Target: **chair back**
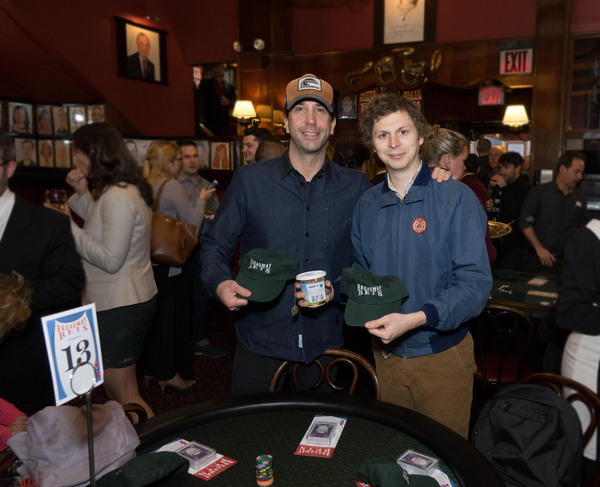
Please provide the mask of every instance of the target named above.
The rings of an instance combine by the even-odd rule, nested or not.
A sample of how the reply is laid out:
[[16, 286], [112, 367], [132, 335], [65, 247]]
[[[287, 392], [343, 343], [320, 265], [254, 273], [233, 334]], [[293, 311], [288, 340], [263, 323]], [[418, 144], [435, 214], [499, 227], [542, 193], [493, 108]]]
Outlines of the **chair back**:
[[[313, 390], [319, 388], [325, 381], [328, 386], [335, 391], [341, 391], [345, 388], [339, 385], [336, 380], [332, 377], [332, 372], [337, 364], [344, 365], [350, 369], [352, 379], [347, 391], [350, 396], [354, 394], [359, 377], [359, 370], [362, 369], [367, 373], [373, 383], [375, 398], [379, 400], [381, 398], [379, 382], [375, 369], [371, 363], [361, 355], [346, 349], [338, 348], [330, 348], [323, 353], [322, 356], [331, 356], [334, 358], [325, 366], [319, 357], [309, 365], [318, 367], [320, 371], [320, 375], [317, 381], [311, 387]], [[299, 368], [308, 365], [302, 363], [287, 361], [283, 361], [278, 367], [272, 377], [270, 382], [269, 391], [276, 391], [278, 388], [278, 383], [285, 372], [291, 365], [291, 385], [294, 390], [300, 390], [300, 388], [297, 376]]]
[[504, 385], [517, 382], [529, 373], [527, 360], [533, 337], [534, 329], [533, 323], [529, 317], [517, 309], [507, 306], [492, 304], [488, 304], [481, 314], [469, 323], [469, 327], [475, 343], [475, 359], [477, 366], [475, 380], [484, 391], [492, 393], [498, 390]]
[[[521, 382], [526, 383], [543, 385], [548, 387], [572, 404], [579, 402], [585, 406], [589, 412], [590, 422], [583, 432], [583, 443], [584, 447], [588, 444], [597, 428], [600, 411], [600, 397], [593, 391], [584, 385], [572, 379], [560, 375], [549, 373], [535, 373], [524, 378]], [[600, 487], [600, 464], [599, 462], [590, 484], [591, 487]]]

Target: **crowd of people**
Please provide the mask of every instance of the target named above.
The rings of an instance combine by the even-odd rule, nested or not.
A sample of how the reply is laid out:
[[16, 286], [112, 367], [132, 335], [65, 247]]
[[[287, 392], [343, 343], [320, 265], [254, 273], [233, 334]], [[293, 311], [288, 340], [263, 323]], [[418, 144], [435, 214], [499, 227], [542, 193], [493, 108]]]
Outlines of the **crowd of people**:
[[[281, 360], [311, 363], [327, 349], [352, 342], [375, 362], [383, 400], [419, 411], [467, 437], [475, 371], [473, 342], [466, 323], [485, 308], [492, 285], [492, 270], [509, 268], [559, 273], [565, 267], [557, 311], [558, 325], [579, 334], [596, 334], [600, 270], [590, 266], [598, 260], [598, 222], [586, 225], [586, 198], [577, 187], [585, 167], [584, 155], [569, 151], [559, 158], [554, 182], [532, 187], [522, 156], [482, 138], [477, 144], [478, 155], [469, 153], [470, 142], [457, 131], [431, 127], [417, 106], [399, 94], [383, 93], [374, 98], [361, 116], [359, 135], [338, 139], [330, 158], [330, 138], [336, 127], [333, 87], [313, 74], [305, 74], [286, 85], [284, 126], [290, 142], [287, 146], [274, 139], [267, 129], [248, 128], [243, 136], [244, 163], [235, 172], [221, 202], [199, 172], [198, 149], [193, 140], [154, 140], [147, 149], [143, 175], [118, 131], [105, 121], [80, 127], [73, 135], [75, 168], [66, 177], [74, 192], [62, 214], [24, 201], [9, 190], [8, 181], [17, 168], [10, 139], [0, 138], [0, 274], [20, 273], [31, 288], [31, 317], [22, 316], [26, 326], [9, 331], [0, 344], [0, 368], [15, 371], [10, 381], [0, 373], [0, 397], [28, 415], [53, 402], [41, 334], [34, 325], [39, 316], [83, 302], [96, 302], [108, 397], [121, 403], [138, 402], [152, 415], [152, 407], [141, 398], [136, 379], [136, 365], [147, 380], [183, 391], [194, 384], [193, 355], [223, 356], [210, 342], [210, 310], [214, 300], [237, 314], [231, 393], [264, 392]], [[299, 273], [317, 270], [326, 271], [324, 306], [311, 307], [293, 279], [287, 281], [278, 297], [268, 302], [253, 300], [253, 292], [236, 281], [232, 261], [255, 249], [264, 249], [297, 259]], [[348, 333], [344, 324], [345, 296], [339, 289], [343, 269], [350, 267], [379, 276], [399, 277], [409, 293], [400, 310], [366, 322], [356, 333]], [[201, 242], [182, 268], [152, 263], [150, 254], [152, 210], [203, 228]], [[600, 344], [575, 337], [568, 341], [567, 369], [579, 380], [576, 347], [587, 346], [595, 361], [586, 373], [597, 380]], [[499, 238], [490, 238], [488, 219], [506, 224], [511, 231]], [[217, 148], [213, 165], [226, 162], [225, 146]], [[19, 354], [36, 349], [37, 357], [24, 364]], [[313, 369], [308, 368], [300, 384], [311, 385]], [[368, 166], [376, 167], [367, 180]]]

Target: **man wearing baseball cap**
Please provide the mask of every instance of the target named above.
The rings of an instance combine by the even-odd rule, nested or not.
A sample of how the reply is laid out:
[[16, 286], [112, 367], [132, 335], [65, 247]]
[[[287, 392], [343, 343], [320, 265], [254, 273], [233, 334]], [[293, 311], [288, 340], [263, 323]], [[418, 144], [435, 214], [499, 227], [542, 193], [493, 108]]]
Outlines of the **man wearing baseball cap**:
[[299, 273], [319, 270], [327, 273], [326, 288], [329, 302], [333, 293], [331, 283], [341, 276], [342, 269], [352, 263], [350, 240], [351, 215], [356, 201], [371, 186], [362, 173], [333, 164], [326, 156], [327, 145], [336, 123], [333, 107], [334, 92], [330, 84], [310, 72], [290, 82], [286, 88], [284, 124], [290, 136], [289, 150], [277, 158], [242, 166], [236, 170], [210, 230], [202, 236], [201, 276], [212, 295], [217, 297], [229, 310], [242, 310], [237, 323], [238, 343], [234, 358], [232, 393], [246, 393], [267, 391], [271, 376], [282, 359], [310, 363], [329, 348], [342, 346], [343, 308], [335, 301], [316, 308], [306, 308], [296, 301], [302, 294], [295, 294], [295, 279], [287, 280], [280, 294], [268, 301], [252, 300], [252, 292], [234, 279], [230, 265], [239, 239], [241, 256], [256, 248], [294, 257], [298, 260]]

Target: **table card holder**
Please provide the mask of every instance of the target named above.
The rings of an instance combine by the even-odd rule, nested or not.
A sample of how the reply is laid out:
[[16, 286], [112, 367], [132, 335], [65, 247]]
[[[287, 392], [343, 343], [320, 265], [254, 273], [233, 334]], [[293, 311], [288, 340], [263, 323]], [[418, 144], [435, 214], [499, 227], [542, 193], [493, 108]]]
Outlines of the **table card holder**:
[[80, 397], [85, 395], [86, 401], [86, 416], [87, 424], [88, 450], [90, 481], [90, 486], [95, 487], [95, 465], [94, 450], [93, 429], [92, 406], [91, 398], [93, 390], [96, 384], [96, 372], [94, 366], [89, 362], [84, 362], [77, 365], [73, 370], [70, 383], [72, 391]]

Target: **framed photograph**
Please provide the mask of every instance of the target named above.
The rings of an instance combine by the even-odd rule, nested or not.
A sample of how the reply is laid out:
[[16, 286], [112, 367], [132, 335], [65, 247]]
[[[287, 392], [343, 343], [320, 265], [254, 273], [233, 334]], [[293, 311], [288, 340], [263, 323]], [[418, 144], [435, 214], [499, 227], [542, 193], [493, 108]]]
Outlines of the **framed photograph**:
[[337, 120], [356, 120], [358, 115], [358, 109], [357, 94], [348, 94], [340, 93], [337, 98]]
[[105, 121], [105, 114], [104, 105], [87, 105], [87, 123], [99, 123]]
[[45, 105], [43, 106], [36, 106], [36, 114], [37, 134], [42, 135], [53, 136], [52, 115], [52, 107]]
[[168, 84], [167, 73], [166, 32], [155, 29], [120, 18], [115, 16], [117, 40], [117, 75], [155, 83]]
[[54, 145], [52, 139], [38, 139], [38, 162], [40, 167], [54, 167]]
[[85, 106], [69, 106], [68, 109], [70, 133], [74, 133], [77, 129], [86, 124], [86, 111]]
[[208, 140], [195, 140], [199, 156], [199, 170], [206, 169], [210, 169], [210, 148]]
[[231, 145], [229, 141], [221, 141], [219, 142], [211, 142], [211, 169], [224, 170], [228, 170], [233, 169], [231, 161]]
[[60, 168], [72, 168], [71, 145], [69, 140], [58, 139], [54, 141], [54, 155], [55, 167]]
[[359, 118], [362, 118], [364, 111], [371, 100], [376, 97], [379, 92], [377, 88], [366, 90], [358, 94], [358, 110]]
[[67, 108], [62, 106], [52, 106], [53, 129], [54, 135], [69, 135], [69, 128], [68, 121]]
[[15, 156], [18, 167], [33, 167], [38, 166], [36, 147], [36, 140], [32, 138], [14, 138], [15, 148]]
[[151, 139], [143, 139], [125, 138], [125, 144], [127, 148], [130, 152], [139, 167], [143, 167], [144, 165], [146, 152], [149, 146], [152, 141]]
[[419, 42], [435, 42], [435, 36], [436, 0], [375, 0], [375, 45], [380, 46], [390, 44], [412, 43]]
[[32, 105], [30, 104], [19, 102], [8, 102], [8, 132], [12, 134], [18, 134], [29, 135], [33, 133]]

